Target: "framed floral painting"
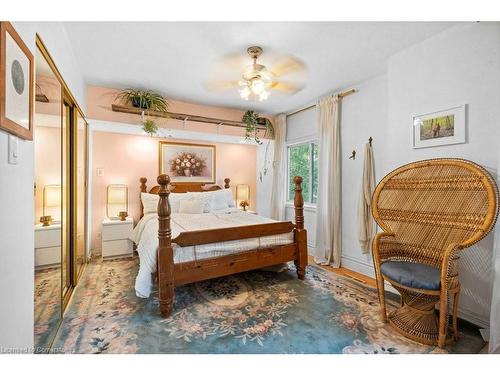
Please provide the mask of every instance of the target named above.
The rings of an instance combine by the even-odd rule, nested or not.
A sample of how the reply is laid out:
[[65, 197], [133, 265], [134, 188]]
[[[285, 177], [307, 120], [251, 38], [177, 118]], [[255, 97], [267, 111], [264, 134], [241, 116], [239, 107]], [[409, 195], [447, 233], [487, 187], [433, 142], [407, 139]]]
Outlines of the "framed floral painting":
[[214, 184], [216, 177], [216, 149], [215, 145], [209, 145], [169, 142], [159, 142], [159, 174], [168, 174], [174, 183], [189, 183]]
[[34, 66], [33, 55], [13, 27], [10, 22], [0, 22], [0, 129], [4, 130], [23, 139], [32, 140], [33, 118], [33, 100]]

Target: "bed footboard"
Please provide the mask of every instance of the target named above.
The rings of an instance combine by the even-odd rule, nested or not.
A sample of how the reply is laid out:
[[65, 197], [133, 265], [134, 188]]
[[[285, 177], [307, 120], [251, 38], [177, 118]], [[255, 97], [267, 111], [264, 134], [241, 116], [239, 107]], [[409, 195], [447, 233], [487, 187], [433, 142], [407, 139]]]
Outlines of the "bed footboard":
[[[291, 222], [279, 222], [238, 227], [184, 232], [172, 240], [170, 223], [171, 209], [168, 197], [170, 193], [168, 186], [171, 178], [165, 174], [158, 176], [157, 181], [160, 186], [158, 191], [159, 197], [158, 210], [159, 226], [158, 235], [159, 239], [158, 256], [158, 280], [160, 311], [162, 316], [167, 317], [171, 314], [174, 296], [174, 286], [249, 270], [293, 260], [296, 267], [299, 279], [304, 279], [307, 262], [307, 235], [304, 225], [302, 187], [301, 188], [302, 179], [299, 175], [294, 178], [295, 188], [294, 204], [295, 208], [295, 224]], [[292, 244], [263, 249], [237, 254], [195, 262], [196, 264], [185, 267], [174, 265], [172, 242], [182, 246], [191, 246], [216, 242], [230, 241], [245, 238], [260, 237], [292, 232], [294, 232], [294, 240]]]

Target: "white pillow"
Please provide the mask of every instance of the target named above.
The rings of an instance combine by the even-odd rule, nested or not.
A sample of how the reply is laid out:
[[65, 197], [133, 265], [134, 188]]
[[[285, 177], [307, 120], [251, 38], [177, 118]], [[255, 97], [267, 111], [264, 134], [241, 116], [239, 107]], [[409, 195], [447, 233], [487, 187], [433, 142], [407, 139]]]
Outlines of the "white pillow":
[[223, 189], [218, 192], [222, 194], [222, 195], [226, 197], [227, 204], [229, 208], [235, 207], [235, 203], [233, 197], [232, 191], [229, 187], [229, 189]]
[[[153, 213], [157, 213], [159, 199], [159, 195], [146, 193], [141, 192], [141, 200], [144, 208], [143, 212], [144, 214]], [[171, 213], [179, 213], [179, 201], [186, 200], [191, 198], [193, 193], [169, 193], [169, 201], [171, 208]]]
[[178, 213], [179, 211], [180, 205], [179, 205], [181, 201], [190, 199], [192, 197], [192, 193], [170, 193], [169, 197], [169, 201], [171, 208], [171, 212], [174, 213]]
[[204, 194], [210, 194], [212, 197], [212, 204], [210, 209], [211, 213], [212, 211], [223, 210], [228, 208], [227, 194], [226, 194], [221, 190], [216, 190], [218, 191], [208, 192]]
[[208, 213], [212, 211], [212, 209], [214, 197], [211, 193], [212, 192], [191, 192], [190, 195], [190, 199], [196, 199], [202, 201], [204, 206], [203, 207], [203, 212]]
[[153, 213], [157, 213], [159, 199], [159, 195], [141, 192], [141, 199], [143, 206], [143, 212], [144, 214]]
[[179, 213], [192, 214], [201, 214], [204, 212], [204, 208], [206, 203], [204, 199], [200, 199], [192, 198], [191, 199], [187, 199], [179, 201]]

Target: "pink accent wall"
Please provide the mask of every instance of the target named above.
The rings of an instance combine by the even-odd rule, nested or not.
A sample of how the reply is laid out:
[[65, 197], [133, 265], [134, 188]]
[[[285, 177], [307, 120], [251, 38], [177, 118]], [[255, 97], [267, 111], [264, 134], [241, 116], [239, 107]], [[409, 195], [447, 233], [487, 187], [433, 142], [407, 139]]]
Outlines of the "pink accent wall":
[[[159, 168], [158, 164], [159, 140], [148, 136], [130, 135], [100, 132], [94, 132], [93, 139], [93, 169], [92, 198], [92, 248], [95, 253], [99, 253], [101, 248], [101, 222], [106, 216], [106, 187], [111, 184], [126, 184], [128, 188], [128, 212], [137, 224], [140, 213], [140, 187], [139, 177], [146, 177], [148, 181], [148, 189], [157, 184], [156, 180]], [[223, 186], [225, 177], [231, 178], [231, 186], [235, 197], [235, 189], [237, 184], [249, 184], [251, 191], [250, 209], [254, 209], [256, 202], [256, 146], [249, 145], [214, 143], [216, 147], [216, 181], [218, 185]], [[103, 169], [103, 176], [99, 177], [96, 172], [98, 168]], [[178, 141], [188, 141], [192, 143], [201, 143], [190, 140], [174, 140]], [[90, 114], [88, 118], [95, 118]]]

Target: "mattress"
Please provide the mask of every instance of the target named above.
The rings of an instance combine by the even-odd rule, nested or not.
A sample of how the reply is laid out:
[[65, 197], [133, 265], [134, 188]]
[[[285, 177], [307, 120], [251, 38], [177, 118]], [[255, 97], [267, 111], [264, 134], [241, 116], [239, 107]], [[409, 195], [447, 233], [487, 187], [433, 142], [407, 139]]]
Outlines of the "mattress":
[[[255, 249], [283, 245], [293, 243], [293, 232], [290, 233], [238, 240], [221, 242], [185, 247], [181, 247], [173, 243], [174, 263], [179, 263], [224, 256]], [[172, 238], [177, 237], [181, 232], [260, 224], [276, 222], [274, 220], [233, 208], [225, 210], [201, 214], [189, 214], [171, 213], [171, 222]], [[135, 286], [137, 296], [144, 298], [149, 297], [151, 286], [151, 273], [156, 272], [156, 256], [158, 244], [158, 214], [147, 214], [142, 218], [134, 229], [130, 238], [136, 245], [140, 260], [140, 265]]]

